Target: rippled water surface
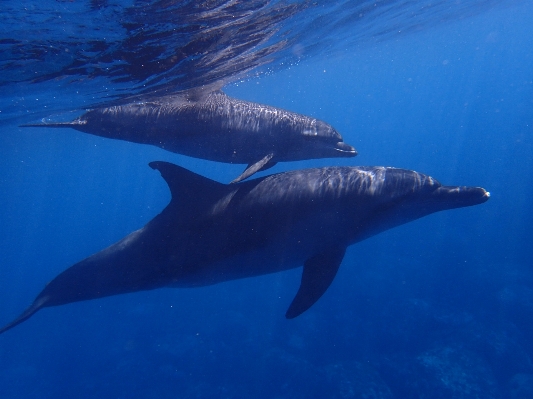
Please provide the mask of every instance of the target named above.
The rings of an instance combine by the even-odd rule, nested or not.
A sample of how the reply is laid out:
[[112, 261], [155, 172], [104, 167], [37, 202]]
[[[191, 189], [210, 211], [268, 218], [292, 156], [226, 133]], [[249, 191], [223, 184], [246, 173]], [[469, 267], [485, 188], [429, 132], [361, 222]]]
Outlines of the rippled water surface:
[[0, 68], [0, 85], [6, 93], [19, 94], [19, 98], [3, 104], [3, 116], [20, 115], [21, 106], [32, 112], [32, 102], [21, 101], [20, 95], [33, 97], [38, 93], [55, 94], [45, 101], [49, 110], [61, 110], [61, 96], [68, 92], [72, 108], [85, 107], [133, 96], [169, 93], [213, 83], [216, 87], [256, 74], [280, 69], [312, 57], [355, 50], [359, 47], [382, 41], [394, 40], [406, 34], [422, 31], [454, 20], [467, 18], [493, 8], [510, 4], [499, 0], [425, 1], [344, 1], [300, 2], [256, 0], [240, 1], [70, 1], [45, 0], [21, 4], [7, 2], [1, 11]]

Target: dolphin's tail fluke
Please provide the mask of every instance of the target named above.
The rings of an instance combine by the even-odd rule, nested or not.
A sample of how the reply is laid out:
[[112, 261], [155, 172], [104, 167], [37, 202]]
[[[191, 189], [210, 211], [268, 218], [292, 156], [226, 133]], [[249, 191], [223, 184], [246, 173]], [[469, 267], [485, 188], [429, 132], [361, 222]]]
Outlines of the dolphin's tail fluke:
[[1, 334], [23, 322], [29, 318], [39, 310], [44, 307], [45, 307], [48, 300], [48, 295], [43, 297], [39, 297], [33, 302], [31, 306], [26, 309], [20, 316], [0, 329], [0, 334]]

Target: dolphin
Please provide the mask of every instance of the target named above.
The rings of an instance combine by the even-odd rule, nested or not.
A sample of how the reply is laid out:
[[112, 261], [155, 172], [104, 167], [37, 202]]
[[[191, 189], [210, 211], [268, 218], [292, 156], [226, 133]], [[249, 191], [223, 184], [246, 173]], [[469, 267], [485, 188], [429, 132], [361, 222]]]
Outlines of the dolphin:
[[21, 125], [25, 127], [40, 127], [71, 128], [94, 135], [138, 143], [154, 145], [169, 151], [193, 157], [222, 162], [248, 165], [242, 174], [232, 181], [233, 183], [241, 181], [259, 171], [268, 169], [279, 162], [335, 157], [352, 157], [357, 155], [357, 151], [351, 146], [345, 143], [341, 135], [330, 125], [320, 120], [285, 110], [229, 97], [220, 90], [216, 90], [205, 95], [196, 93], [161, 97], [152, 101], [133, 103], [90, 110], [71, 122], [61, 123], [46, 123]]
[[385, 167], [332, 167], [298, 170], [227, 185], [209, 179], [170, 163], [158, 161], [150, 163], [151, 167], [159, 171], [168, 184], [172, 198], [166, 208], [146, 225], [107, 248], [70, 267], [53, 279], [19, 317], [0, 329], [2, 333], [27, 319], [42, 308], [161, 287], [192, 287], [209, 285], [226, 281], [278, 272], [304, 265], [300, 286], [286, 313], [288, 319], [294, 318], [306, 311], [322, 296], [332, 282], [343, 259], [347, 247], [381, 232], [438, 211], [481, 204], [489, 199], [489, 193], [481, 187], [444, 186], [432, 177], [408, 170]]

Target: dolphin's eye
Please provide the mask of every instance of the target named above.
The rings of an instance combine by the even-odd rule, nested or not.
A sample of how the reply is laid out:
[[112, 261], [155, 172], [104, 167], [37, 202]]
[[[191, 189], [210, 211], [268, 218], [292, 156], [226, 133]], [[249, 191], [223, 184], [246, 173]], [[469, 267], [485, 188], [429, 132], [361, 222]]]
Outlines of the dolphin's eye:
[[330, 125], [317, 119], [315, 126], [316, 131], [316, 135], [320, 137], [324, 140], [334, 142], [342, 141], [341, 135]]

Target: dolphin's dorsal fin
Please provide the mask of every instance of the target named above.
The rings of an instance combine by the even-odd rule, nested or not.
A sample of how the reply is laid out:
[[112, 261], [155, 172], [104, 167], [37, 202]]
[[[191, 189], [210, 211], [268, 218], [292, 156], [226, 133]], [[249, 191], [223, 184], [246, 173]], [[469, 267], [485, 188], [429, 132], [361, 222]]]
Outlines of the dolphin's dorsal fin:
[[163, 161], [155, 161], [148, 164], [151, 168], [159, 171], [169, 187], [172, 197], [172, 201], [185, 206], [204, 203], [220, 195], [221, 191], [226, 189], [226, 185], [197, 174], [179, 166]]
[[158, 96], [158, 99], [167, 99], [164, 101], [168, 101], [168, 99], [176, 100], [180, 100], [190, 102], [201, 102], [207, 99], [212, 93], [219, 92], [225, 95], [222, 91], [222, 89], [226, 84], [226, 80], [220, 80], [211, 83], [199, 86], [194, 87], [184, 90], [180, 91], [164, 96]]
[[273, 153], [270, 153], [258, 161], [254, 163], [250, 163], [240, 176], [239, 176], [230, 183], [231, 184], [239, 182], [249, 177], [259, 171], [268, 169], [276, 164], [276, 162], [271, 160], [275, 157]]
[[346, 248], [337, 247], [313, 256], [306, 261], [304, 265], [300, 287], [296, 295], [286, 313], [286, 318], [291, 319], [297, 317], [311, 307], [325, 292], [332, 282], [336, 274], [344, 256]]

